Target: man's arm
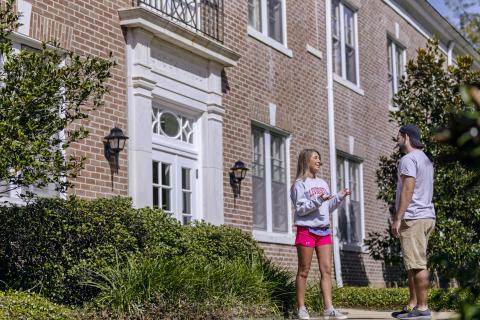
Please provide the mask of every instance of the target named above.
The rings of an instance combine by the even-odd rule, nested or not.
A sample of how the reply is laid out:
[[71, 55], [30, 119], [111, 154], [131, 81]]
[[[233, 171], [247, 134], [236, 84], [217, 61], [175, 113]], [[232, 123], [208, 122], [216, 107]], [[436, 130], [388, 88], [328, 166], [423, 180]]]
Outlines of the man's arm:
[[415, 186], [415, 178], [409, 176], [401, 175], [402, 183], [402, 189], [400, 195], [400, 200], [399, 207], [394, 217], [392, 224], [392, 232], [394, 236], [398, 236], [401, 220], [402, 220], [407, 209], [411, 202]]

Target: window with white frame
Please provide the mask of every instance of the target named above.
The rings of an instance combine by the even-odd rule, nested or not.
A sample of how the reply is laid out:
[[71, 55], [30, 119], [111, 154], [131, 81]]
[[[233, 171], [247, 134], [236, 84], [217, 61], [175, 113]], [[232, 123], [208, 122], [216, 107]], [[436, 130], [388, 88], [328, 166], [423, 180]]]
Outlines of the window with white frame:
[[285, 44], [284, 26], [285, 12], [285, 0], [248, 0], [248, 16], [249, 26], [266, 36], [280, 43]]
[[391, 106], [394, 106], [393, 99], [395, 94], [399, 91], [400, 81], [405, 72], [405, 67], [406, 53], [404, 48], [400, 45], [394, 41], [388, 38], [387, 45], [388, 71], [389, 93], [389, 102]]
[[363, 192], [362, 191], [363, 186], [362, 167], [362, 162], [352, 160], [346, 157], [338, 156], [337, 159], [337, 189], [340, 190], [347, 188], [351, 190], [352, 194], [344, 200], [338, 209], [339, 229], [338, 227], [340, 241], [345, 244], [362, 245], [364, 234]]
[[195, 140], [196, 123], [195, 118], [164, 107], [154, 106], [152, 110], [152, 132], [153, 136], [152, 169], [152, 179], [153, 207], [162, 209], [186, 225], [197, 216], [195, 210], [197, 206], [198, 153], [196, 153]]
[[346, 5], [342, 1], [336, 0], [332, 0], [332, 18], [331, 22], [332, 30], [332, 42], [333, 72], [339, 76], [355, 84], [358, 84], [359, 71], [358, 70], [358, 49], [357, 32], [356, 28], [357, 24], [357, 14], [353, 9]]
[[288, 203], [288, 184], [287, 177], [288, 173], [287, 160], [287, 137], [259, 127], [252, 127], [252, 193], [253, 215], [253, 226], [255, 230], [259, 230], [277, 233], [288, 233], [290, 228], [288, 216], [289, 212]]

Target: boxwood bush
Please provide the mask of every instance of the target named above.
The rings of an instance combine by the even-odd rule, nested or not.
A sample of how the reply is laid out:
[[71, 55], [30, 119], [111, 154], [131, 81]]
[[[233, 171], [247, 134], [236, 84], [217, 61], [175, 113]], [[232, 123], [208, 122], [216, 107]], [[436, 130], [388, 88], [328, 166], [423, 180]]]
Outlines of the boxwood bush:
[[0, 292], [0, 319], [38, 320], [72, 320], [77, 319], [75, 312], [63, 306], [57, 305], [51, 302], [37, 294], [33, 294], [24, 292], [15, 292], [11, 291], [5, 292]]

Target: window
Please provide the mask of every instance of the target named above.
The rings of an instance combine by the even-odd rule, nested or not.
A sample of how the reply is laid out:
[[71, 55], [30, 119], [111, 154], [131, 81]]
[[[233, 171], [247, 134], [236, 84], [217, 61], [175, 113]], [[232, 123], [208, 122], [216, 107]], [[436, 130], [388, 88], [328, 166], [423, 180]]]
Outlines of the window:
[[288, 183], [287, 178], [288, 174], [287, 157], [287, 141], [286, 137], [262, 128], [252, 127], [252, 192], [253, 214], [253, 225], [254, 229], [270, 232], [279, 233], [288, 233], [290, 229], [288, 195]]
[[337, 189], [341, 190], [348, 187], [352, 192], [351, 196], [346, 198], [338, 209], [339, 225], [339, 237], [341, 242], [345, 244], [362, 245], [364, 234], [363, 195], [363, 187], [362, 166], [361, 162], [351, 160], [345, 157], [338, 156], [337, 159]]
[[334, 0], [332, 3], [332, 18], [331, 22], [332, 26], [332, 44], [333, 70], [335, 74], [355, 84], [358, 84], [359, 71], [358, 70], [358, 55], [357, 32], [356, 28], [357, 22], [356, 12], [338, 0]]
[[387, 43], [387, 48], [388, 58], [387, 56], [388, 64], [388, 71], [389, 93], [389, 102], [391, 106], [394, 106], [393, 99], [395, 94], [398, 92], [400, 84], [400, 80], [402, 76], [405, 72], [405, 63], [406, 57], [404, 48], [389, 38]]
[[286, 38], [284, 33], [285, 5], [285, 0], [248, 0], [248, 16], [249, 26], [265, 36], [274, 40], [286, 46]]

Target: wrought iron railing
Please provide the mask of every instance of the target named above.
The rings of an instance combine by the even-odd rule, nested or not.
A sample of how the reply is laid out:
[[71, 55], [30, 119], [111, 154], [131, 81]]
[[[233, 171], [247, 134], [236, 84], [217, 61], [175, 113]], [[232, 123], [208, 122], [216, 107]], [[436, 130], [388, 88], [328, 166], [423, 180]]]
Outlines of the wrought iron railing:
[[135, 5], [144, 7], [153, 11], [165, 18], [173, 21], [185, 27], [215, 40], [223, 43], [224, 30], [224, 0], [133, 0]]

